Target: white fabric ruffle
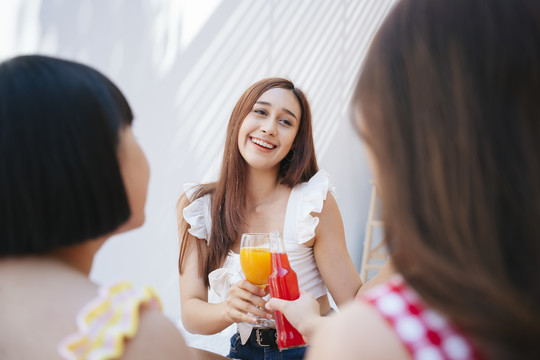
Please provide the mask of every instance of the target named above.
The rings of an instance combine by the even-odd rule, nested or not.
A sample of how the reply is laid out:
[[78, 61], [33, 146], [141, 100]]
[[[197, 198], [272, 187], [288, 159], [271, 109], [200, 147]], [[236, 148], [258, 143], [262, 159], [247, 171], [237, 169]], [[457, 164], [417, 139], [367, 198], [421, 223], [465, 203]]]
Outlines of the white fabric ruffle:
[[[214, 303], [224, 302], [227, 298], [231, 287], [239, 281], [244, 279], [241, 267], [239, 254], [230, 251], [222, 268], [216, 269], [209, 274], [210, 291], [209, 292], [209, 302]], [[251, 333], [253, 326], [247, 323], [237, 323], [238, 331], [240, 334], [242, 344], [246, 343]]]
[[225, 301], [228, 296], [230, 288], [239, 281], [244, 278], [241, 267], [239, 254], [230, 251], [222, 267], [213, 271], [208, 275], [210, 287], [209, 300], [211, 302], [217, 303]]
[[[321, 213], [328, 192], [335, 196], [335, 189], [328, 174], [323, 170], [319, 170], [308, 182], [297, 185], [293, 190], [299, 195], [299, 203], [296, 209], [294, 228], [294, 232], [299, 244], [303, 244], [312, 239], [315, 235], [315, 230], [319, 222], [319, 218], [310, 214], [313, 213]], [[184, 185], [184, 190], [191, 204], [184, 208], [183, 213], [184, 218], [190, 225], [189, 233], [200, 239], [205, 239], [208, 243], [211, 231], [211, 200], [210, 193], [193, 201], [194, 195], [198, 189], [199, 184], [189, 183]]]
[[296, 236], [299, 244], [303, 244], [312, 239], [315, 235], [315, 230], [319, 222], [319, 218], [311, 215], [312, 212], [317, 213], [321, 213], [328, 192], [335, 196], [335, 189], [328, 174], [324, 170], [320, 170], [307, 182], [300, 185], [294, 190], [300, 193], [299, 205], [297, 208], [297, 229]]
[[200, 239], [205, 239], [208, 245], [210, 237], [212, 220], [211, 219], [211, 199], [210, 194], [205, 195], [195, 200], [193, 200], [195, 194], [198, 189], [199, 185], [194, 183], [184, 184], [184, 191], [191, 203], [191, 204], [185, 207], [183, 213], [184, 218], [190, 226], [189, 233]]

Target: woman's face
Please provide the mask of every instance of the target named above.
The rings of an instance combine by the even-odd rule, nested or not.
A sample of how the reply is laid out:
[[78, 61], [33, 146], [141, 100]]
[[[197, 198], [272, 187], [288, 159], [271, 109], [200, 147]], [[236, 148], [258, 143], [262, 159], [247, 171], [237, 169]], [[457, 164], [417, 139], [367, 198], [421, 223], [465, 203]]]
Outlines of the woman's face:
[[238, 141], [239, 151], [250, 167], [261, 170], [266, 170], [279, 168], [279, 164], [288, 153], [292, 147], [300, 125], [301, 113], [300, 105], [295, 95], [291, 90], [280, 88], [272, 88], [262, 94], [244, 120], [239, 130]]
[[140, 226], [144, 223], [145, 217], [144, 207], [145, 207], [149, 177], [149, 164], [142, 150], [134, 136], [130, 126], [126, 126], [120, 133], [120, 138], [117, 153], [121, 175], [123, 179], [125, 189], [131, 211], [131, 215], [128, 221], [121, 226], [118, 232], [126, 231]]

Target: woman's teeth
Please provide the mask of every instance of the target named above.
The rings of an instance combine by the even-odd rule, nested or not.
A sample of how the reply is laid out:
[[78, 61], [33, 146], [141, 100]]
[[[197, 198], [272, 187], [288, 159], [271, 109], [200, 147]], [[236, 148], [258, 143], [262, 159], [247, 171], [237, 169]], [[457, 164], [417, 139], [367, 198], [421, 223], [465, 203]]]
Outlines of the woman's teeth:
[[251, 137], [251, 141], [256, 144], [266, 148], [271, 149], [275, 148], [275, 146], [273, 145], [258, 139], [252, 138]]

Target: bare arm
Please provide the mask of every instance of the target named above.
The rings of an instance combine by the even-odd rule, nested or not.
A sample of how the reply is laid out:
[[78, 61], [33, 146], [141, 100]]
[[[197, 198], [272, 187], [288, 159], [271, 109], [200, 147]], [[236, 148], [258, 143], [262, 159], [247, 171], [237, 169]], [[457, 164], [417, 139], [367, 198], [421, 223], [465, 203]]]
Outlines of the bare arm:
[[[265, 295], [264, 291], [246, 281], [240, 281], [230, 289], [228, 298], [222, 303], [214, 304], [208, 303], [208, 290], [202, 277], [199, 276], [199, 251], [202, 251], [202, 257], [208, 257], [206, 244], [198, 247], [197, 242], [205, 241], [195, 237], [190, 234], [188, 238], [188, 247], [179, 280], [182, 322], [188, 332], [208, 335], [216, 333], [237, 322], [253, 322], [257, 320], [252, 316], [247, 315], [248, 312], [265, 318], [268, 314], [257, 307], [264, 307], [265, 302], [261, 297]], [[187, 200], [184, 195], [179, 202], [178, 209], [183, 209], [186, 205]], [[179, 217], [179, 232], [186, 231], [182, 225], [182, 219]], [[182, 211], [178, 210], [178, 215], [182, 217]], [[180, 241], [184, 238], [180, 232]]]
[[198, 256], [195, 241], [201, 241], [197, 239], [192, 239], [193, 244], [188, 250], [187, 256], [185, 260], [182, 273], [179, 279], [182, 323], [187, 330], [192, 333], [205, 334], [213, 334], [218, 332], [229, 326], [233, 322], [227, 321], [223, 315], [224, 310], [222, 304], [212, 304], [208, 303], [208, 290], [203, 280], [198, 273]]
[[142, 311], [139, 320], [139, 327], [137, 333], [133, 339], [127, 342], [122, 359], [139, 360], [158, 358], [162, 360], [175, 360], [184, 359], [189, 360], [194, 359], [207, 360], [218, 359], [227, 359], [220, 355], [206, 351], [193, 348], [187, 346], [181, 334], [178, 330], [160, 311], [148, 309]]
[[343, 359], [369, 359], [384, 360], [407, 359], [411, 358], [408, 352], [389, 325], [367, 304], [355, 302], [347, 305], [336, 315], [326, 319], [325, 326], [318, 326], [314, 334], [306, 358], [310, 360]]
[[369, 305], [361, 302], [352, 302], [344, 306], [337, 314], [327, 317], [318, 316], [318, 304], [311, 294], [303, 292], [298, 300], [292, 301], [286, 301], [278, 299], [271, 299], [267, 304], [268, 309], [281, 311], [287, 318], [304, 336], [310, 345], [306, 358], [312, 360], [343, 359], [370, 359], [383, 360], [410, 359], [410, 355], [388, 323]]
[[342, 219], [336, 202], [332, 195], [329, 193], [324, 206], [319, 216], [319, 224], [316, 230], [316, 240], [314, 246], [314, 252], [316, 261], [324, 281], [328, 288], [333, 298], [339, 306], [351, 300], [356, 296], [360, 295], [372, 288], [387, 281], [395, 272], [390, 259], [377, 273], [372, 279], [363, 284], [347, 250]]
[[363, 285], [357, 292], [357, 296], [360, 296], [370, 289], [374, 287], [383, 283], [387, 282], [391, 276], [395, 274], [395, 270], [392, 264], [391, 259], [389, 259], [377, 273], [377, 274]]
[[362, 284], [360, 277], [350, 257], [346, 244], [343, 224], [340, 212], [334, 197], [328, 193], [324, 206], [320, 214], [313, 214], [319, 217], [319, 223], [316, 229], [316, 236], [314, 246], [314, 254], [317, 265], [325, 283], [337, 305], [340, 306], [354, 298]]
[[[299, 299], [293, 301], [289, 301], [271, 298], [266, 305], [266, 309], [274, 311], [281, 311], [298, 331], [304, 336], [305, 340], [311, 343], [313, 335], [333, 322], [328, 322], [335, 316], [326, 317], [320, 316], [318, 303], [313, 296], [309, 293], [302, 291]], [[369, 281], [358, 290], [358, 295], [362, 295], [367, 290], [381, 283], [384, 283], [389, 277], [395, 273], [390, 260], [388, 261], [374, 278]], [[350, 306], [346, 303], [345, 307]]]

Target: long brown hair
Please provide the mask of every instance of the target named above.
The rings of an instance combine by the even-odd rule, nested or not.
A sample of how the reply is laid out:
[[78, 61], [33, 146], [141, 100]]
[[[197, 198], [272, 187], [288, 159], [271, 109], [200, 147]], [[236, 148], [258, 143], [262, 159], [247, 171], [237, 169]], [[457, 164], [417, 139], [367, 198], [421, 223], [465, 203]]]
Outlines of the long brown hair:
[[[238, 135], [241, 124], [262, 94], [273, 88], [281, 88], [291, 90], [298, 100], [301, 108], [301, 114], [299, 128], [291, 150], [281, 162], [278, 176], [281, 183], [291, 187], [309, 180], [318, 170], [313, 141], [310, 106], [303, 92], [290, 81], [282, 78], [268, 78], [259, 81], [248, 88], [236, 103], [229, 120], [220, 176], [217, 182], [201, 185], [195, 195], [195, 199], [211, 193], [212, 213], [212, 224], [210, 238], [208, 245], [208, 256], [204, 258], [200, 240], [196, 243], [199, 256], [199, 274], [208, 286], [208, 274], [223, 263], [229, 251], [240, 236], [244, 225], [244, 214], [246, 194], [246, 183], [247, 165], [240, 153], [238, 146]], [[184, 219], [179, 208], [178, 214], [180, 225], [179, 229], [182, 239], [180, 247], [179, 270], [182, 274], [182, 267], [188, 246], [189, 232], [189, 226]]]
[[540, 2], [521, 0], [480, 1], [468, 0], [402, 0], [394, 8], [377, 34], [370, 48], [354, 97], [354, 110], [359, 115], [359, 130], [375, 157], [389, 248], [396, 268], [430, 305], [444, 312], [468, 335], [488, 359], [540, 359]]

